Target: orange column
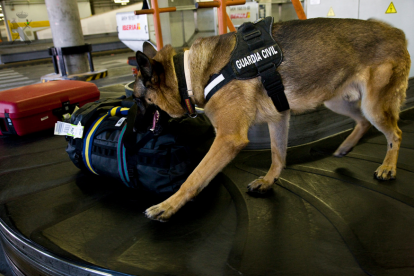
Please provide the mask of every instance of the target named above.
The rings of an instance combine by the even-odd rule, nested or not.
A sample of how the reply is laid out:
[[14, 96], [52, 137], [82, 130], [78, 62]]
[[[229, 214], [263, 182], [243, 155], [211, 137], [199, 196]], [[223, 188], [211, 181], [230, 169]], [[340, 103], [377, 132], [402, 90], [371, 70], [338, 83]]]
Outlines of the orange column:
[[220, 5], [218, 8], [218, 14], [219, 30], [219, 35], [227, 33], [227, 21], [226, 4], [226, 0], [220, 0]]
[[156, 36], [157, 51], [163, 48], [163, 44], [161, 27], [159, 14], [165, 12], [171, 12], [176, 11], [176, 7], [160, 8], [158, 6], [157, 0], [151, 0], [152, 5], [154, 9], [138, 10], [134, 11], [135, 16], [136, 15], [145, 14], [153, 14], [154, 27]]
[[303, 20], [307, 19], [306, 15], [304, 11], [301, 3], [300, 0], [291, 0], [292, 3], [299, 19], [302, 20]]
[[231, 33], [232, 32], [236, 32], [236, 30], [229, 16], [228, 15], [227, 13], [226, 15], [227, 25]]
[[157, 0], [151, 0], [152, 9], [154, 10], [153, 16], [154, 26], [156, 33], [156, 39], [157, 49], [158, 51], [163, 48], [163, 43], [162, 36], [160, 19], [159, 14], [159, 10]]

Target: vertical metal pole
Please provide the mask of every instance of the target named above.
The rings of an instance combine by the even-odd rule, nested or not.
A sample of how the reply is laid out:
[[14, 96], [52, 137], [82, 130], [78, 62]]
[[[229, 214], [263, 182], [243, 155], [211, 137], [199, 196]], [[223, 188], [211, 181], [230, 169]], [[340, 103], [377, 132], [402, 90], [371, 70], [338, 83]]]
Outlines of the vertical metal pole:
[[55, 47], [52, 47], [48, 49], [49, 53], [49, 55], [53, 56], [52, 57], [52, 60], [54, 68], [56, 74], [59, 74], [59, 68], [57, 60], [57, 51]]
[[182, 24], [182, 28], [183, 42], [183, 47], [188, 47], [188, 44], [186, 43], [185, 34], [185, 27], [184, 23], [185, 25], [184, 18], [184, 11], [181, 11]]
[[279, 3], [278, 6], [278, 12], [279, 22], [282, 22], [282, 5], [284, 4]]
[[[63, 47], [80, 46], [85, 44], [81, 26], [77, 0], [45, 0], [47, 10], [53, 39], [54, 46], [59, 50]], [[67, 68], [60, 68], [61, 75], [66, 75], [65, 72], [69, 75], [88, 72], [88, 61], [85, 53], [83, 54], [78, 54], [68, 55], [65, 57], [59, 55], [59, 65]]]
[[94, 68], [93, 60], [92, 59], [91, 51], [90, 50], [87, 54], [89, 62], [90, 71], [93, 72], [95, 71]]
[[59, 61], [61, 75], [63, 76], [67, 76], [67, 73], [65, 65], [65, 59], [62, 53], [62, 52], [61, 48], [56, 48], [57, 53], [58, 53], [57, 57]]
[[151, 4], [152, 8], [154, 11], [153, 15], [154, 27], [156, 34], [156, 39], [157, 49], [158, 51], [162, 49], [163, 48], [163, 44], [161, 26], [159, 13], [159, 9], [157, 0], [151, 0]]
[[95, 15], [95, 9], [94, 0], [89, 0], [90, 4], [91, 12], [92, 15]]
[[218, 8], [214, 7], [216, 8], [213, 8], [214, 16], [214, 33], [216, 36], [219, 35], [218, 28], [219, 23], [218, 22]]
[[194, 13], [194, 20], [195, 28], [195, 32], [197, 33], [199, 32], [198, 25], [198, 17], [197, 10], [194, 10], [193, 15]]
[[10, 29], [9, 22], [8, 24], [8, 19], [5, 8], [5, 1], [2, 1], [1, 4], [2, 9], [4, 18], [4, 22], [7, 34], [8, 41], [12, 41], [13, 39], [12, 40], [12, 35]]
[[59, 70], [57, 62], [56, 56], [52, 56], [52, 60], [54, 68], [56, 74], [59, 74]]
[[49, 48], [49, 53], [52, 57], [52, 60], [54, 68], [56, 74], [59, 74], [59, 67], [57, 61], [57, 53], [56, 48], [52, 47], [53, 48]]
[[92, 58], [92, 45], [90, 44], [86, 44], [88, 48], [87, 57], [88, 57], [90, 72], [94, 72], [95, 70], [94, 71], [94, 66]]

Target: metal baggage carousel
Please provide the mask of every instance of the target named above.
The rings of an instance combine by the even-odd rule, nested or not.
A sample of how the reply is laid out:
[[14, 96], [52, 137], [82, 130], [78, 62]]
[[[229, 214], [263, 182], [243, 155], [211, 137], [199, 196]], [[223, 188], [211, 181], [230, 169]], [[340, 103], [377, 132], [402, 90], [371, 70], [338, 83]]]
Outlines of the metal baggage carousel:
[[22, 137], [0, 137], [0, 235], [7, 260], [17, 275], [414, 275], [414, 108], [402, 113], [400, 123], [403, 134], [396, 181], [382, 182], [373, 179], [373, 172], [382, 162], [386, 149], [386, 142], [383, 135], [372, 129], [345, 158], [335, 158], [330, 155], [346, 136], [347, 131], [328, 138], [289, 149], [287, 168], [269, 194], [257, 198], [247, 194], [246, 185], [267, 171], [271, 161], [270, 150], [245, 150], [227, 166], [197, 198], [185, 206], [166, 224], [146, 219], [143, 213], [145, 209], [161, 200], [129, 189], [120, 184], [104, 178], [83, 174], [71, 162], [65, 152], [66, 143], [63, 138], [54, 136], [48, 131]]

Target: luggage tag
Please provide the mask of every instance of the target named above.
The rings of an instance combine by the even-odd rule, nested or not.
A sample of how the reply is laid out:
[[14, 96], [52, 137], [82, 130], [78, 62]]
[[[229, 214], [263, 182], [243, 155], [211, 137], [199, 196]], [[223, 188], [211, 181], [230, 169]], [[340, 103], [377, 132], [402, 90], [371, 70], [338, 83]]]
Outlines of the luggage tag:
[[128, 117], [123, 117], [120, 119], [119, 120], [115, 125], [115, 127], [118, 127], [122, 125], [123, 123], [127, 118]]
[[82, 138], [83, 134], [84, 127], [82, 126], [80, 122], [76, 125], [71, 124], [63, 122], [58, 121], [55, 125], [54, 134], [56, 135], [71, 136], [76, 139], [77, 138]]

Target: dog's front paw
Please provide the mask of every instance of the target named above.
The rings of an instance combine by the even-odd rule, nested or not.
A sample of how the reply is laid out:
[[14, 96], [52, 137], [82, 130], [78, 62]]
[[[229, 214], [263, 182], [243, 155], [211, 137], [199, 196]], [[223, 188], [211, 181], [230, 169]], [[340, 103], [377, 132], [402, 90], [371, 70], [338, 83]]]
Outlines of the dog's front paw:
[[353, 147], [349, 148], [341, 148], [343, 147], [339, 148], [334, 152], [333, 156], [336, 157], [343, 157], [345, 156], [353, 150]]
[[[250, 183], [247, 187], [248, 188], [248, 192], [253, 193], [264, 194], [268, 192], [271, 188], [272, 183], [269, 184], [269, 183], [265, 181], [263, 177], [259, 177], [259, 178]], [[276, 181], [277, 180], [273, 181], [276, 182]]]
[[157, 205], [155, 205], [147, 209], [144, 213], [146, 217], [153, 220], [157, 220], [163, 222], [165, 222], [169, 220], [169, 219], [173, 214], [172, 208], [169, 206], [164, 202]]
[[374, 177], [379, 180], [391, 180], [396, 178], [396, 166], [382, 165], [374, 172]]

